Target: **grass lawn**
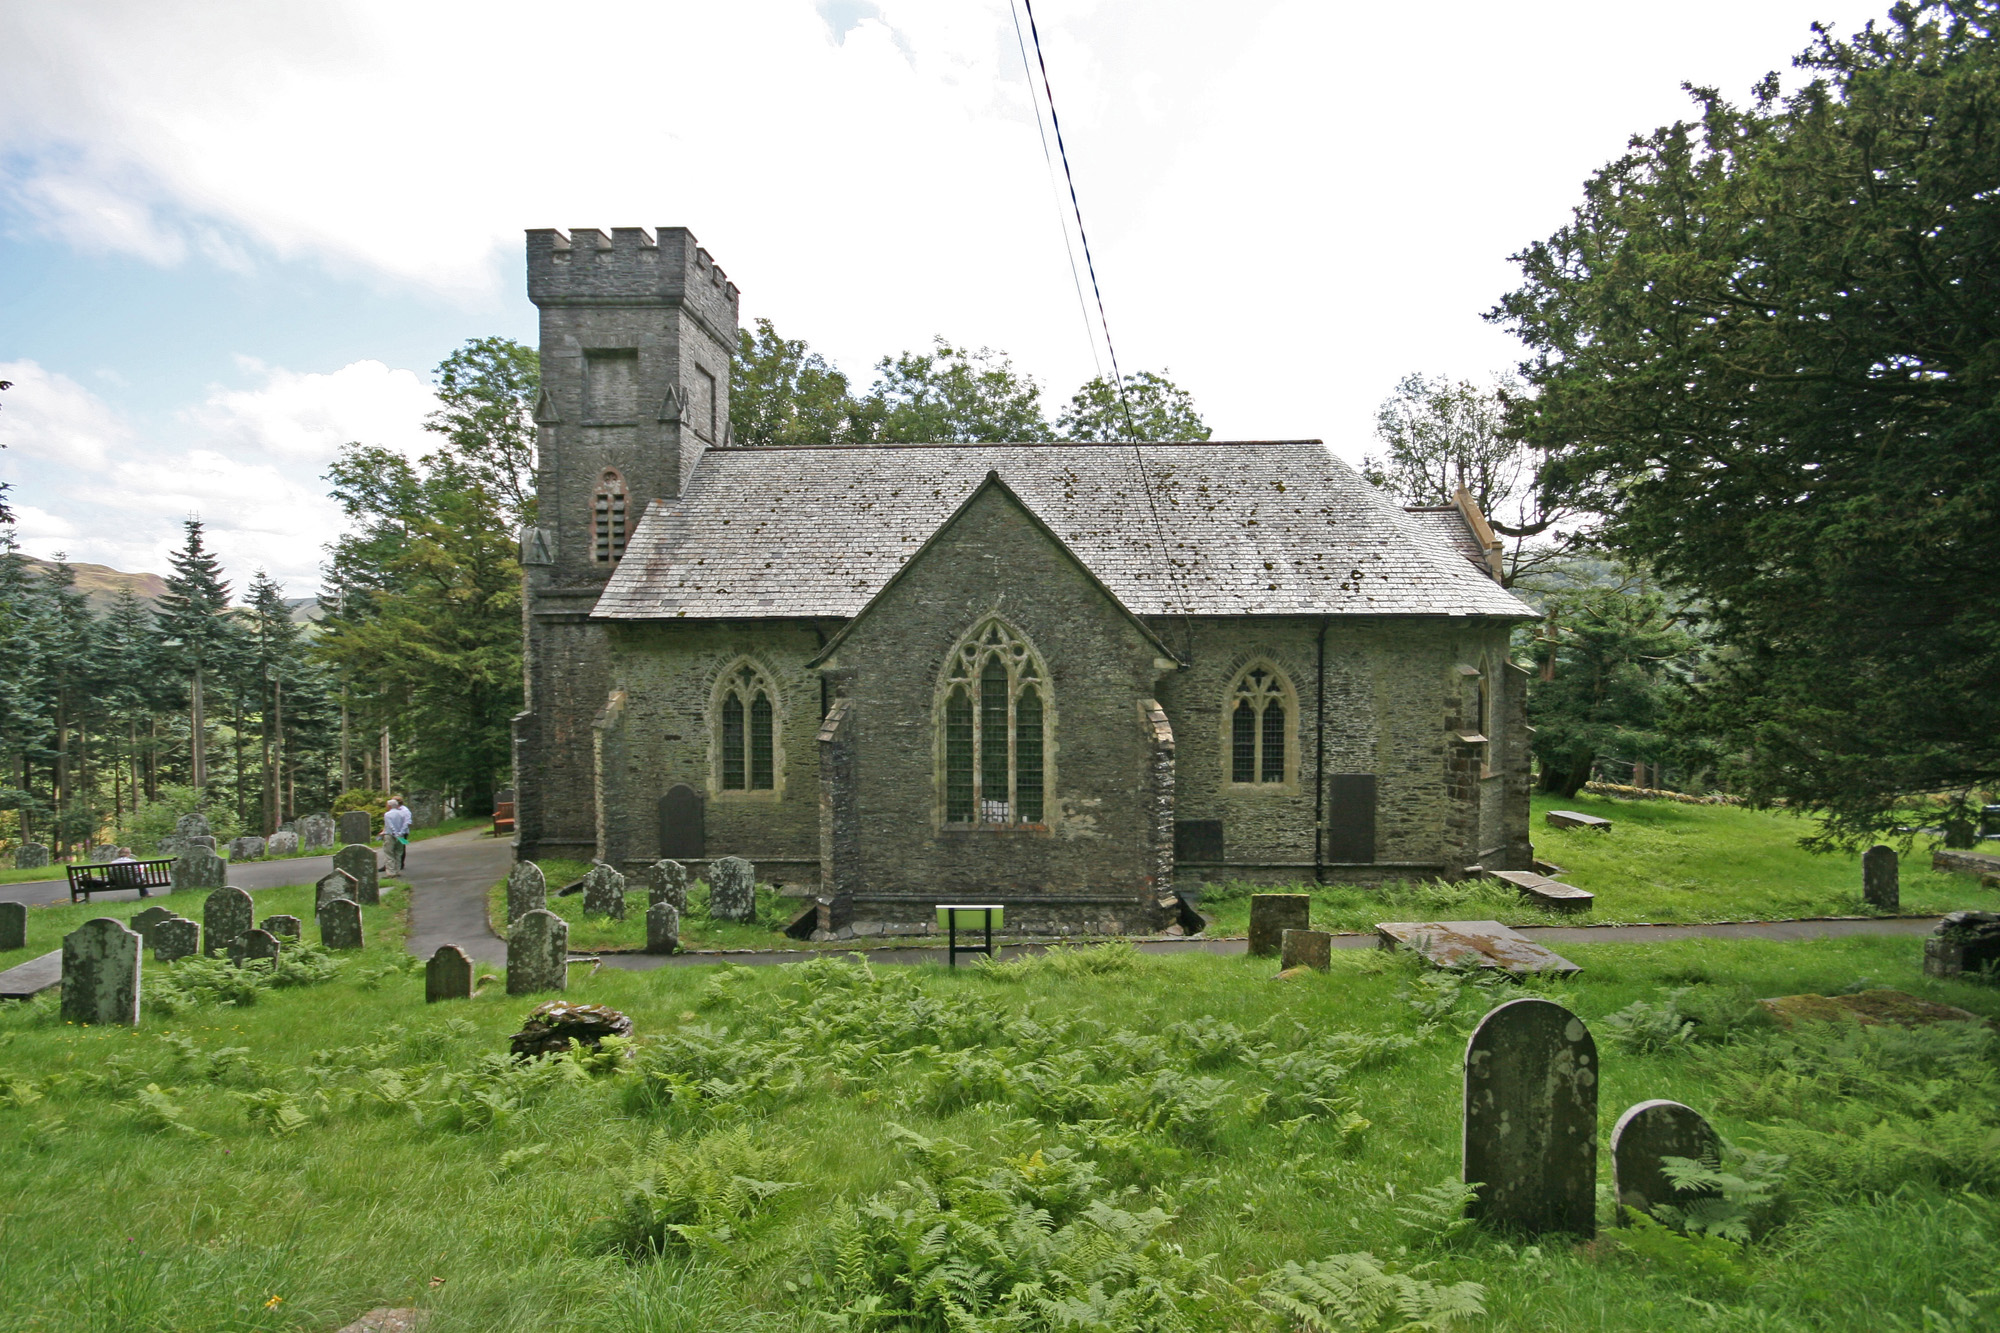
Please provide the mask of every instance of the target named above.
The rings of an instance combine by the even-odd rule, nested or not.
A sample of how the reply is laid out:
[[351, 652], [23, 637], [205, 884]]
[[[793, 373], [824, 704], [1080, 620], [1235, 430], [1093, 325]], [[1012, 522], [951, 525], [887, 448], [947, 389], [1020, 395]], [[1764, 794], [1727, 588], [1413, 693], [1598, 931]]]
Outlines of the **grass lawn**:
[[[1496, 881], [1391, 884], [1380, 889], [1295, 886], [1312, 894], [1314, 928], [1363, 931], [1387, 919], [1497, 919], [1506, 924], [1708, 922], [1872, 914], [1861, 901], [1860, 856], [1807, 854], [1797, 843], [1814, 825], [1778, 812], [1655, 801], [1631, 801], [1580, 794], [1571, 800], [1536, 796], [1531, 834], [1538, 857], [1562, 867], [1561, 880], [1597, 895], [1592, 912], [1579, 918], [1552, 914], [1526, 904], [1514, 889]], [[1981, 888], [1976, 876], [1932, 872], [1925, 844], [1903, 859], [1901, 905], [1906, 914], [1934, 914], [1967, 907], [2000, 911], [2000, 891]], [[1211, 886], [1201, 908], [1216, 921], [1211, 933], [1241, 934], [1247, 931], [1250, 893], [1284, 889], [1238, 883]], [[1609, 832], [1547, 827], [1542, 818], [1548, 809], [1571, 809], [1613, 820]]]
[[[588, 873], [589, 862], [550, 858], [540, 861], [549, 891], [548, 906], [570, 924], [569, 946], [574, 951], [642, 949], [646, 942], [645, 913], [648, 904], [644, 882], [636, 876], [628, 876], [625, 920], [584, 915], [582, 894], [559, 896], [558, 890]], [[781, 896], [767, 884], [757, 886], [757, 919], [747, 923], [712, 921], [707, 915], [708, 888], [705, 881], [696, 880], [689, 891], [689, 908], [680, 925], [682, 945], [686, 949], [777, 948], [817, 949], [837, 947], [791, 940], [778, 932], [805, 904], [802, 900]], [[505, 881], [489, 889], [488, 917], [505, 935]]]
[[[831, 957], [779, 968], [679, 967], [641, 973], [575, 970], [568, 999], [614, 1004], [637, 1021], [630, 1058], [566, 1058], [518, 1067], [499, 1055], [535, 999], [495, 993], [427, 1009], [388, 910], [370, 911], [371, 946], [319, 985], [250, 991], [248, 1005], [199, 1004], [199, 986], [172, 984], [184, 1007], [130, 1030], [64, 1026], [46, 1001], [0, 1007], [0, 1328], [58, 1331], [329, 1330], [378, 1305], [430, 1307], [429, 1333], [665, 1333], [669, 1330], [1385, 1330], [1415, 1316], [1443, 1328], [1524, 1330], [1969, 1330], [1995, 1327], [2000, 1256], [2000, 1062], [1988, 1027], [1771, 1029], [1747, 997], [1879, 983], [2000, 1017], [2000, 990], [1923, 979], [1912, 939], [1571, 946], [1585, 974], [1544, 990], [1590, 1022], [1602, 1055], [1600, 1133], [1633, 1101], [1669, 1096], [1708, 1112], [1734, 1145], [1787, 1157], [1774, 1205], [1754, 1210], [1752, 1244], [1660, 1233], [1519, 1241], [1463, 1226], [1455, 1196], [1464, 1036], [1483, 1011], [1522, 989], [1433, 973], [1374, 950], [1337, 953], [1333, 972], [1279, 983], [1269, 961], [1204, 955], [1142, 956], [1118, 945], [977, 969], [874, 968]], [[299, 905], [260, 893], [259, 913]]]

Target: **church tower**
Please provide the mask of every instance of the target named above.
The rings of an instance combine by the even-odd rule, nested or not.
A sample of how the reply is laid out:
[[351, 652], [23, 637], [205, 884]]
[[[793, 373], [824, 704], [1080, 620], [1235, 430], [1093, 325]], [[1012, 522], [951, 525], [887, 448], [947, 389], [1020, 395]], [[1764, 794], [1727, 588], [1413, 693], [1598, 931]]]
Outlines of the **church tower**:
[[739, 292], [685, 228], [614, 228], [609, 237], [594, 229], [527, 232], [528, 292], [540, 312], [541, 392], [535, 415], [538, 429], [537, 525], [522, 533], [526, 704], [515, 725], [517, 848], [521, 858], [551, 855], [590, 859], [597, 846], [592, 725], [610, 691], [606, 626], [589, 616], [647, 505], [677, 503], [705, 449], [721, 443], [727, 430], [729, 371], [737, 340]]

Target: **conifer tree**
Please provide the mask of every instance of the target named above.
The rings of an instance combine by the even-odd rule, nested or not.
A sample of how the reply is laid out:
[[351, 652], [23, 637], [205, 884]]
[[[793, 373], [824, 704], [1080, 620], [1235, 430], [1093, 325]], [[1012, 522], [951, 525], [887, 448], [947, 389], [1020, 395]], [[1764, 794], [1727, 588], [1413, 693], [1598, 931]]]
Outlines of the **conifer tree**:
[[235, 632], [227, 617], [230, 590], [217, 559], [205, 547], [202, 522], [196, 517], [185, 520], [185, 546], [169, 558], [175, 572], [165, 580], [167, 592], [161, 600], [160, 627], [180, 671], [188, 676], [191, 761], [191, 784], [198, 791], [205, 790], [208, 780], [204, 691], [207, 676], [227, 664]]

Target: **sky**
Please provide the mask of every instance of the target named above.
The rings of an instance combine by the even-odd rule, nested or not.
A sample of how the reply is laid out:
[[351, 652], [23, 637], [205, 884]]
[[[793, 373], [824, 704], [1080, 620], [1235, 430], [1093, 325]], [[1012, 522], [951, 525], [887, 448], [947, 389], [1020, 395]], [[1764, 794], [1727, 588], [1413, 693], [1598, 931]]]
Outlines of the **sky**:
[[[347, 440], [424, 453], [433, 367], [468, 338], [536, 336], [524, 288], [522, 231], [536, 227], [688, 226], [741, 290], [744, 321], [765, 316], [865, 384], [878, 358], [943, 337], [1002, 350], [1045, 387], [1050, 411], [1109, 363], [1090, 282], [1016, 28], [1023, 0], [752, 0], [574, 5], [347, 0], [275, 5], [259, 0], [0, 0], [0, 380], [0, 465], [26, 552], [160, 573], [194, 516], [240, 589], [260, 567], [304, 597], [342, 523], [322, 475]], [[1375, 407], [1412, 371], [1486, 381], [1521, 358], [1512, 336], [1481, 318], [1518, 278], [1507, 257], [1562, 226], [1586, 178], [1638, 134], [1690, 114], [1685, 82], [1737, 96], [1808, 44], [1814, 19], [1847, 33], [1887, 9], [1877, 0], [1686, 0], [1670, 6], [1551, 0], [1389, 6], [1331, 1], [1040, 0], [1033, 9], [1119, 366], [1167, 371], [1194, 396], [1217, 438], [1319, 438], [1352, 462], [1371, 450]]]

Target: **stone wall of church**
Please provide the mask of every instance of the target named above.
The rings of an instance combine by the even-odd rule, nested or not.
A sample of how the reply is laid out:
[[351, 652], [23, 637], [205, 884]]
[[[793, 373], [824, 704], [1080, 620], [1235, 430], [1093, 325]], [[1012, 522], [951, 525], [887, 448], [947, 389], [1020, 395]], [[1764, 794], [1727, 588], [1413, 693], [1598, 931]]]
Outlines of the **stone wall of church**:
[[[676, 784], [686, 784], [705, 797], [706, 857], [740, 855], [757, 863], [760, 879], [778, 883], [817, 883], [819, 870], [819, 808], [817, 734], [821, 718], [821, 675], [807, 666], [837, 625], [820, 632], [808, 621], [617, 624], [608, 628], [611, 683], [626, 696], [615, 717], [600, 717], [598, 764], [604, 799], [600, 856], [616, 864], [640, 866], [660, 856], [659, 800]], [[715, 747], [716, 688], [722, 675], [747, 663], [763, 674], [775, 689], [775, 784], [770, 791], [723, 791]]]
[[[1491, 737], [1494, 777], [1481, 776], [1476, 758], [1469, 776], [1455, 751], [1457, 731], [1471, 727], [1476, 713], [1476, 680], [1465, 672], [1483, 662], [1504, 664], [1508, 631], [1504, 623], [1347, 617], [1327, 622], [1324, 659], [1325, 789], [1317, 790], [1320, 619], [1307, 617], [1179, 620], [1162, 617], [1151, 622], [1164, 641], [1192, 658], [1191, 667], [1166, 678], [1160, 695], [1177, 739], [1176, 821], [1194, 832], [1196, 847], [1183, 846], [1182, 878], [1282, 882], [1311, 879], [1315, 864], [1315, 795], [1325, 799], [1327, 878], [1370, 882], [1416, 875], [1456, 874], [1487, 846], [1506, 847], [1502, 760], [1526, 755], [1525, 735]], [[1284, 782], [1239, 784], [1231, 779], [1233, 689], [1248, 669], [1274, 667], [1286, 684], [1291, 753]], [[1365, 816], [1340, 804], [1356, 793], [1355, 774], [1374, 777], [1373, 856], [1339, 853], [1340, 829]], [[1520, 687], [1501, 670], [1491, 672], [1495, 716], [1508, 718], [1506, 691]], [[1221, 856], [1201, 840], [1221, 823]]]

